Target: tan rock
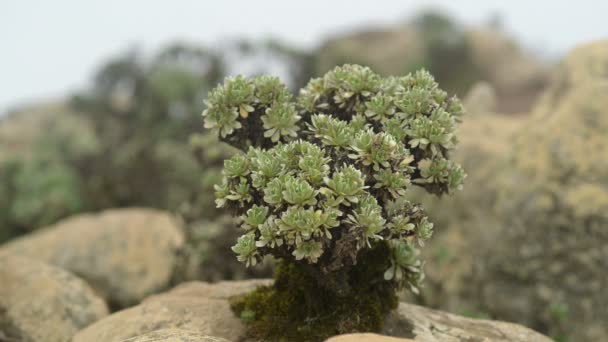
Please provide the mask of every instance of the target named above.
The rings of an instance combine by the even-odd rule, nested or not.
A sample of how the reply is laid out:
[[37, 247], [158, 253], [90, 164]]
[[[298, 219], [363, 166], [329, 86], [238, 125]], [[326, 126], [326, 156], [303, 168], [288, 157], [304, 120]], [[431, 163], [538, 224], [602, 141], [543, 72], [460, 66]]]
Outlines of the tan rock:
[[396, 27], [378, 27], [338, 36], [329, 39], [315, 52], [316, 60], [316, 74], [323, 74], [337, 65], [348, 63], [353, 63], [370, 66], [377, 72], [383, 75], [399, 75], [409, 66], [422, 63], [425, 57], [425, 48], [415, 29], [409, 25], [400, 25]]
[[96, 214], [85, 214], [72, 217], [0, 247], [0, 255], [12, 254], [30, 257], [64, 268], [84, 279], [114, 306], [124, 306], [136, 303], [142, 299], [167, 287], [170, 281], [178, 253], [184, 244], [183, 234], [177, 222], [167, 213], [157, 210], [132, 208], [109, 210]]
[[467, 318], [441, 311], [429, 309], [421, 306], [404, 303], [400, 303], [398, 309], [392, 312], [387, 318], [382, 334], [410, 338], [422, 342], [444, 342], [479, 341], [496, 342], [500, 341], [519, 342], [551, 342], [549, 338], [521, 325], [497, 321]]
[[228, 340], [221, 338], [204, 335], [180, 329], [162, 329], [141, 335], [124, 340], [121, 342], [229, 342]]
[[[467, 114], [480, 115], [496, 114], [497, 101], [495, 88], [489, 83], [484, 81], [480, 81], [475, 83], [468, 92], [463, 101], [464, 106], [466, 109]], [[464, 122], [470, 121], [469, 119]]]
[[[224, 282], [213, 284], [194, 282], [183, 284], [166, 293], [150, 297], [138, 306], [118, 312], [84, 329], [75, 336], [74, 342], [106, 342], [119, 341], [160, 329], [177, 328], [204, 335], [221, 337], [232, 341], [244, 339], [245, 327], [230, 309], [227, 298], [245, 293], [260, 285], [270, 285], [270, 280], [251, 280], [242, 282]], [[472, 340], [479, 341], [516, 341], [543, 342], [549, 339], [529, 329], [518, 325], [495, 321], [470, 319], [409, 304], [401, 303], [398, 309], [389, 316], [383, 334], [401, 338], [408, 338], [423, 342]], [[386, 337], [365, 333], [364, 338], [384, 338], [378, 341], [392, 341]], [[391, 339], [397, 341], [408, 341], [399, 339]]]
[[586, 87], [592, 84], [604, 84], [608, 82], [608, 46], [608, 39], [581, 45], [570, 52], [560, 64], [550, 85], [534, 106], [532, 115], [539, 119], [553, 115], [554, 112], [560, 109], [560, 104], [563, 99], [573, 88], [582, 87]]
[[327, 342], [412, 342], [415, 340], [392, 337], [370, 333], [357, 333], [355, 334], [348, 334], [336, 336], [325, 341]]
[[245, 334], [245, 327], [237, 317], [231, 311], [227, 298], [246, 293], [258, 286], [270, 284], [270, 280], [249, 280], [237, 282], [222, 282], [214, 284], [198, 282], [185, 283], [168, 292], [150, 297], [145, 300], [139, 305], [129, 309], [118, 312], [94, 324], [80, 332], [74, 337], [74, 342], [106, 342], [119, 341], [160, 329], [178, 328], [200, 334], [225, 338], [231, 341], [237, 340]]
[[272, 285], [272, 280], [268, 279], [250, 279], [252, 280], [234, 281], [226, 281], [214, 283], [210, 283], [194, 281], [190, 282], [182, 283], [166, 293], [150, 297], [145, 301], [152, 300], [158, 297], [170, 295], [176, 297], [200, 297], [212, 299], [228, 299], [233, 296], [247, 293], [253, 291], [256, 287], [268, 285]]
[[[519, 47], [517, 43], [500, 31], [486, 28], [465, 28], [455, 24], [450, 35], [452, 44], [458, 43], [461, 29], [463, 43], [466, 47], [466, 55], [455, 55], [456, 60], [451, 60], [437, 70], [432, 70], [438, 66], [428, 65], [432, 57], [437, 57], [436, 52], [428, 43], [434, 44], [425, 35], [425, 31], [419, 28], [415, 21], [394, 26], [372, 27], [357, 32], [338, 35], [325, 41], [315, 53], [315, 62], [316, 74], [322, 74], [337, 65], [352, 63], [366, 65], [382, 75], [400, 75], [409, 70], [414, 70], [422, 66], [430, 68], [445, 89], [453, 85], [460, 95], [466, 93], [469, 83], [462, 79], [462, 74], [458, 72], [448, 72], [444, 70], [455, 63], [459, 65], [459, 69], [468, 65], [475, 66], [466, 74], [469, 78], [473, 77], [475, 81], [485, 81], [492, 85], [496, 91], [496, 110], [501, 113], [522, 113], [527, 111], [548, 83], [549, 73], [539, 60]], [[455, 46], [445, 47], [451, 50]]]
[[497, 97], [496, 107], [500, 113], [525, 113], [532, 106], [545, 87], [549, 79], [549, 73], [539, 60], [519, 47], [517, 43], [500, 31], [484, 28], [473, 28], [466, 31], [466, 37], [472, 64], [476, 67], [482, 76], [482, 79], [490, 83], [496, 91]]
[[79, 330], [100, 319], [108, 314], [107, 305], [93, 291], [85, 282], [66, 271], [37, 261], [15, 256], [2, 256], [0, 260], [0, 341], [45, 342], [61, 342], [68, 341]]

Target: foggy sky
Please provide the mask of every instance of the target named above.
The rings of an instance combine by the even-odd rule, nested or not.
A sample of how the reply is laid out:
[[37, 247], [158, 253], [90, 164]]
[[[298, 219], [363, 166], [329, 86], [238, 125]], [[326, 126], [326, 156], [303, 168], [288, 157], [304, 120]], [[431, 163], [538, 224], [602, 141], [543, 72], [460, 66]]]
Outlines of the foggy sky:
[[608, 1], [602, 0], [505, 1], [395, 0], [352, 1], [338, 0], [300, 0], [296, 1], [276, 0], [241, 1], [229, 0], [173, 0], [169, 1], [139, 0], [111, 0], [97, 1], [75, 0], [0, 0], [0, 114], [9, 108], [32, 101], [57, 98], [84, 86], [95, 70], [104, 60], [133, 46], [152, 51], [171, 41], [178, 40], [211, 45], [227, 38], [244, 37], [254, 39], [273, 37], [302, 48], [314, 48], [327, 36], [370, 25], [387, 25], [401, 21], [422, 9], [431, 7], [442, 9], [464, 23], [473, 25], [485, 22], [492, 13], [501, 13], [506, 31], [534, 52], [546, 57], [560, 56], [579, 43], [608, 37], [608, 24], [606, 20]]

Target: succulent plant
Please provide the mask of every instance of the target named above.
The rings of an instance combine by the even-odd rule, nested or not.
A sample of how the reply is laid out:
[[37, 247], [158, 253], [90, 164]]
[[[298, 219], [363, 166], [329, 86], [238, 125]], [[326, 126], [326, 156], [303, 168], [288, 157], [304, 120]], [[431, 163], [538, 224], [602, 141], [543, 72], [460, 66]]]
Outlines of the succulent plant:
[[302, 269], [315, 279], [315, 287], [342, 297], [352, 296], [359, 284], [355, 284], [351, 273], [362, 265], [364, 250], [387, 251], [376, 267], [381, 269], [366, 280], [373, 284], [377, 276], [390, 293], [405, 286], [416, 292], [423, 275], [417, 249], [432, 235], [433, 226], [421, 206], [407, 200], [408, 191], [414, 184], [438, 195], [450, 193], [461, 188], [465, 176], [461, 167], [449, 160], [449, 152], [456, 145], [455, 131], [463, 113], [459, 100], [442, 91], [429, 73], [423, 70], [403, 77], [381, 77], [368, 68], [356, 65], [345, 65], [336, 68], [321, 78], [312, 79], [295, 101], [278, 79], [265, 76], [249, 79], [240, 76], [227, 79], [210, 93], [204, 113], [206, 127], [216, 132], [222, 140], [244, 151], [225, 161], [222, 182], [215, 187], [217, 206], [231, 209], [240, 216], [244, 233], [233, 248], [239, 260], [253, 266], [268, 254]]

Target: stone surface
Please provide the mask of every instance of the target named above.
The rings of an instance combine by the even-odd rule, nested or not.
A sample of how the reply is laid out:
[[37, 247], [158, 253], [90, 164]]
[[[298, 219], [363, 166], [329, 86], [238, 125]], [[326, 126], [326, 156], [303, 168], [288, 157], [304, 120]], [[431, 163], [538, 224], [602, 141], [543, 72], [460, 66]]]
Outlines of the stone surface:
[[392, 337], [370, 333], [357, 333], [355, 334], [348, 334], [336, 336], [325, 341], [327, 342], [412, 342], [415, 340]]
[[[168, 292], [147, 298], [138, 306], [118, 312], [99, 321], [78, 333], [73, 342], [106, 342], [119, 341], [160, 329], [178, 328], [204, 335], [215, 336], [234, 341], [244, 340], [245, 326], [231, 311], [227, 299], [232, 296], [244, 294], [257, 286], [270, 284], [270, 280], [251, 280], [240, 282], [224, 282], [213, 284], [194, 282], [183, 284]], [[449, 341], [510, 341], [543, 342], [549, 339], [527, 328], [513, 324], [484, 320], [478, 320], [466, 318], [409, 304], [401, 303], [398, 309], [389, 316], [383, 334], [401, 338], [407, 338], [422, 342]], [[370, 338], [378, 335], [364, 334]]]
[[481, 79], [487, 81], [495, 88], [497, 97], [496, 105], [499, 113], [523, 113], [527, 111], [546, 86], [550, 75], [540, 61], [520, 47], [509, 37], [499, 30], [484, 28], [471, 28], [466, 33], [471, 61], [481, 75]]
[[574, 88], [587, 86], [591, 84], [604, 83], [608, 81], [608, 40], [602, 40], [580, 45], [572, 50], [561, 62], [554, 74], [552, 81], [534, 106], [532, 114], [536, 117], [541, 118], [553, 115], [554, 112], [560, 108], [560, 104], [564, 97]]
[[85, 282], [66, 271], [37, 261], [15, 256], [0, 257], [0, 341], [40, 342], [61, 342], [68, 341], [79, 330], [107, 315], [108, 311], [106, 304], [93, 291]]
[[66, 269], [86, 280], [92, 286], [115, 308], [134, 304], [149, 295], [161, 291], [169, 285], [178, 254], [184, 243], [182, 230], [173, 217], [162, 211], [147, 209], [132, 208], [108, 210], [97, 214], [85, 214], [72, 217], [13, 241], [0, 247], [0, 254], [14, 254], [37, 259]]
[[429, 309], [421, 306], [404, 303], [400, 303], [398, 309], [391, 313], [387, 319], [382, 333], [386, 335], [409, 338], [422, 342], [445, 342], [478, 341], [496, 342], [500, 341], [519, 342], [551, 342], [549, 338], [523, 326], [505, 322], [468, 318], [441, 311]]
[[256, 287], [268, 285], [272, 285], [272, 280], [268, 279], [250, 279], [252, 280], [234, 281], [226, 281], [214, 283], [210, 283], [194, 281], [190, 282], [182, 283], [166, 293], [150, 297], [145, 301], [157, 299], [157, 297], [170, 295], [176, 297], [200, 297], [212, 299], [228, 299], [233, 296], [247, 293], [253, 291]]
[[[420, 30], [412, 22], [395, 26], [381, 27], [373, 27], [360, 31], [335, 36], [323, 43], [315, 53], [316, 74], [322, 74], [337, 65], [348, 63], [354, 63], [369, 66], [382, 75], [396, 75], [425, 66], [440, 80], [440, 86], [445, 87], [453, 82], [460, 94], [465, 94], [468, 87], [462, 89], [468, 82], [467, 78], [477, 81], [485, 80], [496, 90], [495, 106], [499, 113], [522, 113], [527, 111], [547, 84], [549, 74], [541, 62], [518, 46], [513, 40], [500, 31], [487, 28], [462, 28], [457, 25], [452, 28], [450, 35], [452, 44], [458, 44], [460, 35], [466, 47], [466, 57], [458, 54], [445, 65], [434, 66], [428, 64], [433, 53], [431, 49], [432, 39], [425, 37], [424, 30]], [[475, 66], [464, 74], [456, 72], [468, 66]], [[451, 71], [440, 77], [445, 68]], [[459, 67], [449, 69], [453, 64]]]
[[[491, 84], [485, 81], [479, 81], [472, 86], [463, 100], [463, 104], [467, 114], [478, 115], [487, 115], [496, 113], [497, 103], [497, 98], [495, 89]], [[472, 120], [470, 120], [465, 120], [466, 123]]]
[[227, 299], [232, 296], [243, 294], [252, 290], [257, 286], [270, 284], [270, 280], [250, 280], [235, 282], [222, 282], [214, 284], [199, 282], [185, 283], [165, 293], [149, 297], [139, 305], [116, 313], [92, 325], [78, 333], [74, 338], [74, 342], [106, 342], [119, 341], [160, 329], [177, 328], [187, 330], [195, 333], [225, 338], [231, 341], [236, 341], [244, 335], [245, 327], [240, 320], [232, 313]]
[[496, 203], [497, 217], [501, 222], [501, 230], [496, 232], [494, 241], [500, 239], [500, 245], [482, 245], [478, 270], [468, 282], [474, 291], [469, 296], [471, 302], [476, 301], [493, 317], [516, 322], [540, 329], [559, 340], [580, 341], [608, 341], [608, 294], [605, 290], [608, 286], [608, 247], [608, 141], [608, 40], [581, 46], [568, 55], [559, 67], [558, 78], [541, 100], [525, 123], [526, 128], [512, 142], [512, 152], [507, 155], [509, 165], [501, 179], [502, 194]]
[[559, 64], [555, 78], [530, 115], [519, 117], [492, 115], [465, 118], [459, 129], [460, 145], [453, 157], [462, 164], [468, 175], [464, 189], [454, 196], [423, 202], [435, 224], [436, 232], [431, 243], [424, 249], [427, 277], [419, 301], [425, 305], [447, 311], [487, 317], [518, 323], [538, 330], [558, 340], [579, 341], [608, 341], [608, 303], [606, 271], [608, 267], [608, 157], [608, 109], [608, 40], [583, 45], [575, 49]]
[[124, 342], [229, 342], [228, 340], [221, 338], [204, 335], [181, 329], [161, 329], [121, 341]]

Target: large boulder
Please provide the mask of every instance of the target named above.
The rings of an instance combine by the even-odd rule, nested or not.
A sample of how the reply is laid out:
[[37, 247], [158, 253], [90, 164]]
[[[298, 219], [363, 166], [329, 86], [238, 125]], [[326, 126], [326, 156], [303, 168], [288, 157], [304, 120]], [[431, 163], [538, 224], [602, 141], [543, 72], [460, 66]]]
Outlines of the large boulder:
[[436, 235], [427, 252], [427, 280], [419, 300], [426, 305], [443, 310], [516, 322], [534, 328], [557, 339], [577, 341], [608, 341], [608, 296], [603, 289], [608, 287], [607, 269], [608, 251], [608, 141], [608, 40], [585, 45], [576, 49], [564, 59], [557, 71], [558, 76], [527, 117], [507, 118], [480, 116], [463, 121], [460, 148], [454, 159], [460, 160], [469, 174], [465, 188], [455, 196], [425, 205], [436, 219]]
[[[221, 337], [233, 341], [245, 339], [246, 326], [231, 312], [228, 298], [249, 292], [258, 286], [271, 284], [269, 280], [250, 280], [239, 282], [222, 282], [215, 284], [196, 282], [185, 283], [166, 293], [150, 297], [138, 306], [115, 313], [79, 332], [74, 338], [74, 342], [106, 342], [119, 341], [160, 329], [178, 328], [200, 334]], [[398, 309], [388, 317], [383, 334], [426, 342], [472, 340], [549, 342], [549, 339], [524, 327], [513, 324], [491, 321], [470, 319], [409, 304], [401, 303]]]
[[484, 80], [494, 88], [496, 97], [495, 102], [497, 111], [501, 113], [524, 113], [532, 106], [549, 81], [549, 73], [539, 60], [519, 46], [514, 40], [501, 31], [483, 27], [468, 27], [438, 13], [428, 12], [415, 16], [407, 22], [392, 26], [380, 27], [373, 27], [332, 37], [322, 44], [315, 54], [315, 74], [322, 74], [337, 65], [348, 63], [367, 65], [383, 75], [399, 75], [423, 67], [430, 70], [443, 88], [463, 96], [474, 83]]
[[228, 301], [229, 297], [249, 292], [261, 285], [267, 285], [270, 281], [262, 281], [251, 280], [236, 282], [223, 282], [212, 284], [201, 282], [192, 282], [181, 284], [169, 292], [149, 297], [139, 305], [116, 313], [79, 332], [74, 338], [74, 342], [116, 342], [156, 330], [178, 328], [200, 334], [221, 337], [234, 342], [244, 335], [245, 327], [239, 319], [232, 313]]
[[15, 256], [0, 257], [0, 341], [43, 342], [62, 342], [70, 340], [77, 331], [102, 318], [108, 314], [108, 309], [105, 303], [85, 282], [66, 271], [37, 261]]
[[[497, 204], [498, 214], [503, 226], [495, 237], [502, 242], [492, 247], [481, 249], [485, 254], [478, 259], [483, 262], [472, 283], [477, 290], [470, 295], [477, 300], [494, 316], [545, 329], [555, 337], [594, 341], [608, 340], [608, 295], [605, 290], [608, 286], [608, 247], [608, 124], [608, 53], [603, 64], [592, 61], [599, 46], [589, 45], [589, 59], [579, 56], [583, 50], [577, 49], [573, 55], [581, 58], [580, 70], [590, 67], [597, 71], [593, 78], [576, 85], [576, 77], [571, 77], [572, 87], [563, 90], [549, 110], [542, 103], [526, 123], [526, 128], [513, 143], [513, 150], [509, 157], [511, 167], [500, 186], [503, 193]], [[564, 74], [579, 75], [567, 61], [562, 66]], [[608, 41], [603, 49], [608, 52]], [[599, 68], [601, 64], [604, 68], [603, 75]]]
[[608, 40], [600, 40], [579, 46], [570, 52], [561, 62], [555, 73], [554, 78], [533, 108], [534, 115], [540, 118], [550, 116], [559, 108], [560, 102], [569, 91], [574, 88], [595, 83], [608, 82]]
[[71, 217], [56, 224], [10, 242], [0, 247], [0, 255], [7, 254], [19, 255], [37, 259], [66, 269], [86, 280], [92, 286], [114, 307], [121, 307], [136, 303], [147, 296], [165, 289], [170, 283], [177, 258], [184, 244], [183, 234], [180, 226], [171, 215], [157, 210], [132, 208], [109, 210], [96, 214], [87, 214]]
[[433, 239], [422, 251], [426, 263], [425, 270], [426, 277], [420, 295], [415, 296], [409, 293], [404, 293], [405, 301], [412, 301], [425, 306], [474, 317], [491, 317], [478, 306], [475, 298], [469, 298], [469, 294], [475, 296], [475, 287], [471, 286], [471, 276], [479, 271], [475, 269], [485, 260], [481, 257], [481, 246], [494, 246], [501, 228], [495, 204], [501, 195], [502, 190], [498, 175], [505, 172], [510, 164], [503, 157], [511, 152], [513, 139], [521, 130], [526, 122], [525, 118], [518, 116], [510, 116], [494, 114], [482, 115], [474, 114], [465, 118], [459, 129], [459, 147], [452, 157], [461, 164], [467, 173], [464, 188], [453, 195], [438, 197], [422, 191], [415, 191], [414, 200], [422, 203], [427, 210], [435, 225]]
[[398, 308], [389, 315], [382, 333], [386, 335], [409, 338], [422, 342], [449, 342], [472, 341], [517, 342], [550, 342], [551, 339], [523, 326], [506, 322], [469, 318], [412, 304], [400, 303]]

